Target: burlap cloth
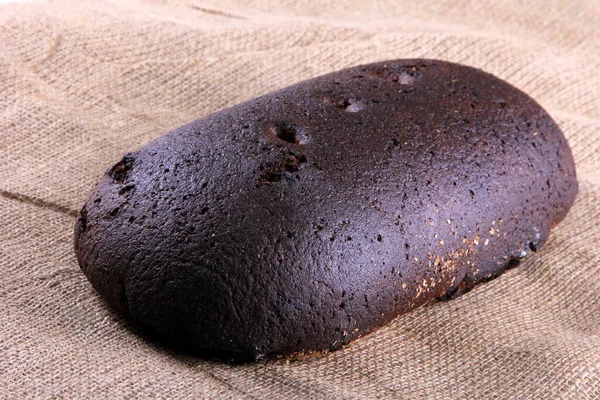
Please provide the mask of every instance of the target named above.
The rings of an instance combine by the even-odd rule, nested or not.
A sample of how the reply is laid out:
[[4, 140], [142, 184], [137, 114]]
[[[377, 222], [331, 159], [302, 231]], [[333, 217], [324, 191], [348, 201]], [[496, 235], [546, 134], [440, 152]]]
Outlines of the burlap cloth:
[[[0, 6], [0, 398], [323, 398], [333, 399], [394, 398], [600, 398], [600, 80], [600, 4], [596, 1], [499, 1], [494, 3], [459, 0], [441, 2], [333, 0], [327, 1], [228, 0], [220, 1], [150, 0], [60, 1]], [[99, 176], [123, 154], [186, 122], [300, 80], [359, 63], [406, 57], [438, 58], [479, 67], [508, 81], [539, 101], [562, 127], [575, 154], [581, 190], [568, 218], [553, 232], [547, 245], [518, 268], [456, 300], [432, 304], [396, 319], [392, 324], [331, 355], [294, 362], [275, 362], [235, 366], [181, 355], [152, 344], [130, 330], [125, 321], [108, 310], [79, 269], [71, 247], [74, 216]]]

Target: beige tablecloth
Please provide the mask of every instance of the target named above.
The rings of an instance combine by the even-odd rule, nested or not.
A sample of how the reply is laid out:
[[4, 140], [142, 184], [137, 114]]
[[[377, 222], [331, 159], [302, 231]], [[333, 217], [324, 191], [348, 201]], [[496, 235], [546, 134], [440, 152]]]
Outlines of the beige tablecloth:
[[[251, 0], [139, 0], [59, 1], [0, 5], [0, 398], [291, 398], [359, 399], [370, 398], [600, 398], [600, 3], [596, 1], [471, 1]], [[287, 363], [282, 361], [235, 366], [177, 354], [146, 341], [129, 328], [126, 321], [108, 311], [78, 268], [71, 245], [75, 215], [98, 178], [121, 155], [186, 122], [303, 79], [361, 63], [408, 57], [438, 58], [479, 67], [512, 83], [542, 104], [563, 129], [575, 154], [581, 190], [568, 218], [553, 232], [548, 244], [519, 267], [456, 300], [432, 304], [395, 320], [392, 324], [333, 354]]]

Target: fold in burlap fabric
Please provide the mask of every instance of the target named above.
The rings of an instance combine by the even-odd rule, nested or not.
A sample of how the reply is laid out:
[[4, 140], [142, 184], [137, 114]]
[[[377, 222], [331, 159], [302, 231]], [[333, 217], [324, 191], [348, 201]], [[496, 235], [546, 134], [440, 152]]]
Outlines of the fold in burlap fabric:
[[[600, 41], [600, 6], [595, 1], [499, 1], [495, 3], [452, 0], [437, 3], [393, 0], [273, 1], [117, 0], [98, 2], [62, 0], [0, 7], [0, 398], [316, 398], [339, 399], [388, 398], [600, 398]], [[71, 248], [74, 217], [100, 175], [121, 155], [186, 122], [303, 79], [361, 63], [408, 57], [440, 58], [485, 69], [530, 94], [556, 119], [574, 149], [581, 190], [568, 218], [554, 230], [547, 245], [519, 267], [453, 301], [435, 303], [396, 319], [393, 323], [333, 354], [287, 363], [283, 361], [236, 366], [186, 356], [161, 348], [134, 333], [123, 319], [109, 311], [80, 271]]]

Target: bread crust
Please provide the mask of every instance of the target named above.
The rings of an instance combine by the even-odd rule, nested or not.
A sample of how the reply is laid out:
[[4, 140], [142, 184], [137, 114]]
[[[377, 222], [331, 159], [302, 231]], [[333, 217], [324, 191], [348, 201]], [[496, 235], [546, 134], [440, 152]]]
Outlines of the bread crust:
[[449, 298], [469, 290], [476, 283], [496, 277], [545, 243], [551, 229], [565, 217], [578, 190], [572, 154], [564, 136], [549, 115], [529, 96], [496, 77], [473, 68], [435, 60], [410, 59], [389, 61], [354, 67], [305, 81], [194, 121], [159, 138], [135, 152], [129, 153], [103, 176], [80, 213], [75, 229], [75, 251], [83, 272], [106, 301], [145, 328], [193, 350], [208, 349], [259, 357], [335, 349], [434, 299]]

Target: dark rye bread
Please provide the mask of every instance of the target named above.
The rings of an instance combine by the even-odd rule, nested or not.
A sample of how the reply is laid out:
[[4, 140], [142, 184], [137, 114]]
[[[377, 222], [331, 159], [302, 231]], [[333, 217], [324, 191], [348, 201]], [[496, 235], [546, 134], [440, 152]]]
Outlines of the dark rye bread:
[[548, 114], [527, 95], [489, 74], [473, 68], [440, 61], [415, 59], [390, 61], [355, 67], [312, 79], [216, 113], [181, 127], [126, 156], [105, 174], [82, 209], [75, 228], [75, 248], [81, 268], [106, 301], [150, 331], [192, 350], [209, 349], [259, 357], [337, 348], [434, 299], [451, 297], [469, 290], [475, 283], [496, 277], [546, 242], [550, 229], [562, 220], [573, 202], [578, 187], [571, 153], [565, 138]]

